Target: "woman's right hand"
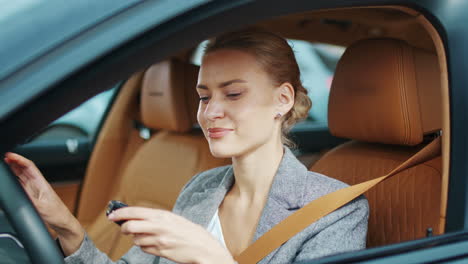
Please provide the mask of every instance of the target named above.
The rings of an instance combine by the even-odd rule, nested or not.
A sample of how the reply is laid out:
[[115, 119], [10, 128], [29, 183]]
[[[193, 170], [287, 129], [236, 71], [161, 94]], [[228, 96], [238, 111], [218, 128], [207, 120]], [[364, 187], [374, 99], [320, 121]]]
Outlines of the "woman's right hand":
[[6, 153], [4, 160], [10, 167], [13, 172], [18, 178], [22, 186], [38, 211], [42, 219], [56, 232], [65, 254], [69, 255], [78, 249], [84, 237], [84, 233], [83, 229], [77, 220], [58, 196], [33, 162], [20, 155], [13, 153]]

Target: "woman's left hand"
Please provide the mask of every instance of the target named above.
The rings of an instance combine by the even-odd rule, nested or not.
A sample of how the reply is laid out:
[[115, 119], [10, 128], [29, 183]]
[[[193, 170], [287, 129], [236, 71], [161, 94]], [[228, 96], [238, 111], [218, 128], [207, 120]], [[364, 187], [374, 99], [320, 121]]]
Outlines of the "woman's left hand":
[[236, 263], [227, 249], [222, 246], [210, 233], [201, 226], [191, 222], [184, 218], [169, 211], [139, 207], [126, 207], [117, 210], [110, 214], [108, 219], [115, 221], [126, 220], [121, 229], [122, 233], [134, 236], [134, 244], [140, 247], [144, 252], [166, 258], [179, 263]]

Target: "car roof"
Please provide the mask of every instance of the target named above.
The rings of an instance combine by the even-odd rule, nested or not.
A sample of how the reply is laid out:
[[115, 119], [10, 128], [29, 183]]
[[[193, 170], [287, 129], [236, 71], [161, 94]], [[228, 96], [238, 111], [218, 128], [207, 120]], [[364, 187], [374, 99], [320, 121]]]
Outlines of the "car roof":
[[172, 1], [129, 0], [122, 1], [106, 0], [95, 1], [91, 0], [73, 1], [49, 0], [22, 0], [8, 5], [0, 11], [0, 22], [2, 26], [0, 33], [0, 59], [2, 63], [0, 70], [0, 97], [10, 99], [0, 104], [0, 120], [42, 93], [60, 81], [68, 77], [76, 71], [128, 41], [137, 37], [155, 26], [160, 24], [202, 4], [210, 0]]
[[1, 44], [0, 49], [0, 58], [2, 58], [3, 65], [0, 69], [0, 80], [17, 68], [33, 60], [41, 54], [96, 24], [142, 1], [141, 0], [113, 1], [111, 5], [109, 1], [66, 1], [54, 0], [44, 1], [22, 0], [20, 1], [6, 2], [0, 11], [0, 22], [2, 26], [0, 33]]

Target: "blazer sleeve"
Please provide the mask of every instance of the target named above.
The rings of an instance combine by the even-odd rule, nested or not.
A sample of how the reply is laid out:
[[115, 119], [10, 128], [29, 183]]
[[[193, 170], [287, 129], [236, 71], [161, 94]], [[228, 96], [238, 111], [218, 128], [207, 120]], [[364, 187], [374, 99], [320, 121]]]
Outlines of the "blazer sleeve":
[[138, 247], [134, 246], [120, 259], [114, 262], [104, 253], [99, 250], [94, 244], [87, 234], [85, 234], [85, 237], [78, 250], [69, 256], [64, 259], [66, 264], [87, 264], [91, 263], [98, 264], [125, 264], [148, 263], [159, 263], [159, 258], [144, 252]]
[[294, 261], [304, 261], [317, 258], [344, 252], [364, 249], [366, 245], [367, 228], [369, 211], [368, 201], [362, 196], [346, 205], [355, 207], [351, 212], [328, 226], [307, 240], [302, 246], [295, 258]]

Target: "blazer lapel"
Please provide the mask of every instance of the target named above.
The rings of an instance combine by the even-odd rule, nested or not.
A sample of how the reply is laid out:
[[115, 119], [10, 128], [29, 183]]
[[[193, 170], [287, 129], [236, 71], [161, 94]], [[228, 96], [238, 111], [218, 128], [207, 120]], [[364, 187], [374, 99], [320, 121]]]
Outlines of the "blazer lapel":
[[[297, 210], [303, 206], [303, 196], [305, 186], [299, 183], [305, 182], [308, 171], [306, 167], [298, 161], [292, 152], [285, 146], [283, 157], [273, 181], [266, 204], [263, 210], [252, 241], [255, 241], [274, 226]], [[214, 182], [199, 192], [194, 192], [190, 199], [190, 205], [181, 210], [181, 215], [195, 223], [199, 224], [206, 228], [218, 208], [223, 200], [227, 192], [231, 187], [234, 182], [234, 178], [232, 166], [226, 172], [221, 181]], [[276, 249], [258, 263], [265, 264], [269, 262], [273, 256], [277, 253], [278, 249]]]
[[[303, 206], [303, 195], [305, 192], [305, 186], [299, 183], [305, 182], [305, 177], [307, 177], [308, 170], [301, 162], [297, 160], [294, 154], [286, 147], [285, 148], [283, 157], [273, 181], [266, 204], [262, 212], [253, 240], [254, 242], [274, 226], [290, 215], [295, 211]], [[263, 264], [269, 263], [271, 259], [277, 252], [279, 248], [277, 248], [258, 263]]]
[[195, 223], [199, 224], [206, 228], [216, 211], [219, 207], [225, 196], [227, 192], [231, 187], [234, 181], [232, 166], [226, 172], [224, 176], [220, 182], [214, 182], [204, 190], [197, 192], [193, 193], [190, 199], [190, 206], [188, 206], [182, 210], [181, 215]]

